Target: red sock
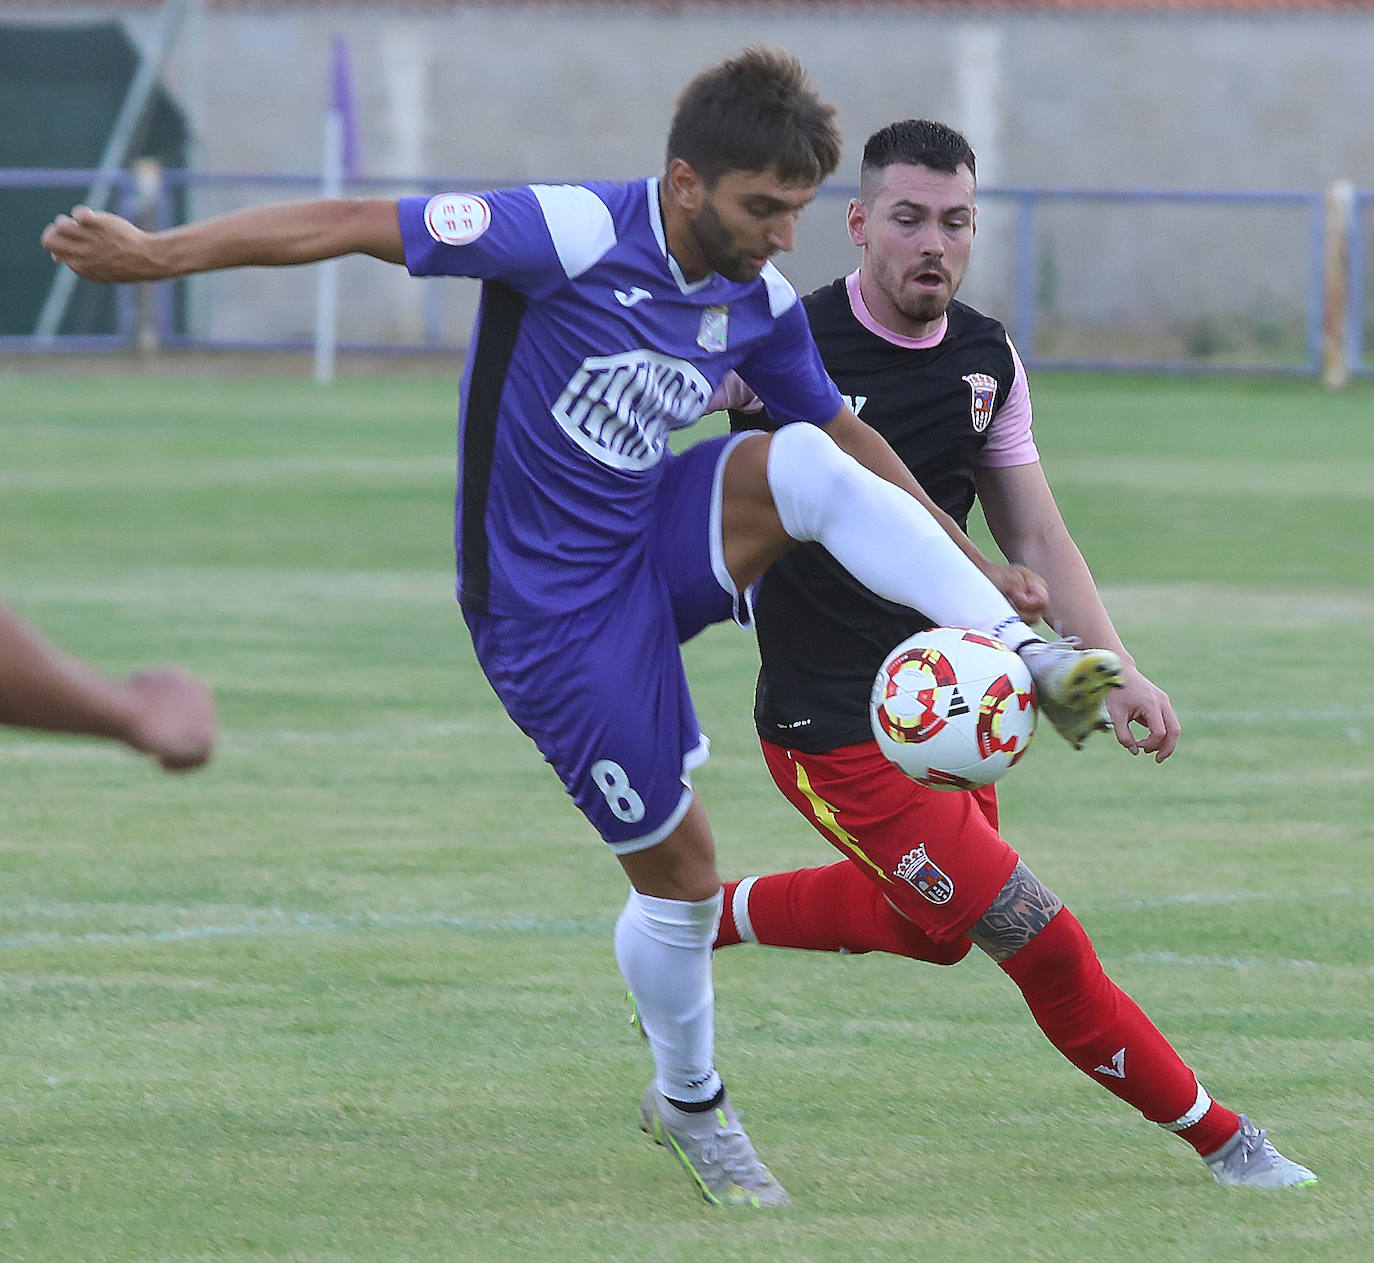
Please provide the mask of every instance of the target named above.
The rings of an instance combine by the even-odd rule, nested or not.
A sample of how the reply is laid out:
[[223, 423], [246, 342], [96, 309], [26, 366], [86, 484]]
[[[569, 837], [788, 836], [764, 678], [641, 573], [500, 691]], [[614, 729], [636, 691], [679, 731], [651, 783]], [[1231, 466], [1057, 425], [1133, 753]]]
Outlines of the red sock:
[[746, 927], [737, 926], [734, 903], [740, 882], [725, 883], [723, 912], [715, 944], [717, 948], [738, 944], [744, 938], [769, 946], [858, 954], [880, 951], [939, 964], [954, 964], [969, 952], [972, 943], [963, 936], [949, 943], [938, 943], [893, 908], [881, 892], [851, 861], [846, 860], [830, 865], [747, 879]]
[[1139, 1110], [1147, 1118], [1176, 1133], [1205, 1156], [1221, 1148], [1240, 1126], [1236, 1115], [1208, 1098], [1195, 1076], [1137, 1004], [1105, 974], [1085, 930], [1066, 907], [1023, 948], [1000, 964], [1021, 990], [1034, 1018], [1057, 1049], [1084, 1074]]

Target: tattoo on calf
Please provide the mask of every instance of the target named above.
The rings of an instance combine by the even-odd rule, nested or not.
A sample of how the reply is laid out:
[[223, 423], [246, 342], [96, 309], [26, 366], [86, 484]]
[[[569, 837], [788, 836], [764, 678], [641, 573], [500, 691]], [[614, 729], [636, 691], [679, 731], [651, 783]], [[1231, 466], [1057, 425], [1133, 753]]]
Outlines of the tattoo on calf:
[[969, 937], [996, 962], [1004, 961], [1017, 952], [1034, 938], [1063, 906], [1059, 898], [1039, 881], [1024, 863], [1020, 861], [985, 914], [969, 931]]

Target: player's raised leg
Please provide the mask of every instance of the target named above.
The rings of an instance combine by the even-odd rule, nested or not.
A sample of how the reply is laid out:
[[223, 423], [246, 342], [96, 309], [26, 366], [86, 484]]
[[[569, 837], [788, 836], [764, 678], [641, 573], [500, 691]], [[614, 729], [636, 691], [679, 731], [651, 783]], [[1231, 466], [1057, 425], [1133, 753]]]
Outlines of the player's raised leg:
[[769, 435], [751, 435], [732, 452], [726, 469], [723, 520], [725, 557], [731, 576], [741, 588], [753, 582], [796, 541], [820, 542], [851, 574], [878, 595], [919, 610], [937, 624], [972, 627], [995, 636], [1025, 658], [1050, 721], [1076, 747], [1098, 723], [1104, 694], [1119, 683], [1121, 663], [1109, 650], [1082, 650], [1063, 641], [1049, 646], [1029, 628], [1005, 598], [918, 500], [842, 451], [820, 427], [795, 423]]

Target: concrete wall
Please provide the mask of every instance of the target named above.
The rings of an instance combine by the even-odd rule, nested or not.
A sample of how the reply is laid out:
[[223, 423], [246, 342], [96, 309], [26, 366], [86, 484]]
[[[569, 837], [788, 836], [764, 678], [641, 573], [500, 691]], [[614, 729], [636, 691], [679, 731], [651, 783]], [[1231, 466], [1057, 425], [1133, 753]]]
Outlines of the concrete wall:
[[[376, 176], [451, 175], [458, 185], [560, 178], [621, 178], [657, 170], [674, 94], [696, 70], [754, 41], [781, 44], [801, 55], [824, 94], [837, 103], [847, 145], [840, 179], [853, 181], [862, 141], [874, 127], [904, 115], [934, 115], [966, 130], [979, 154], [981, 185], [1315, 189], [1340, 176], [1374, 187], [1374, 15], [1026, 15], [992, 11], [787, 11], [774, 7], [657, 11], [482, 6], [404, 15], [349, 8], [324, 13], [283, 3], [272, 13], [211, 10], [181, 41], [167, 78], [200, 125], [200, 166], [231, 171], [303, 170], [318, 166], [332, 35], [348, 37], [360, 105], [364, 172]], [[1303, 296], [1307, 228], [1300, 213], [1203, 212], [1168, 216], [1147, 228], [1093, 209], [1063, 215], [1045, 229], [1042, 298], [1094, 321], [1134, 310], [1166, 322], [1226, 289], [1223, 305], [1273, 308], [1286, 320]], [[1011, 207], [992, 197], [983, 206], [979, 254], [965, 295], [1009, 315]], [[809, 211], [798, 253], [785, 270], [805, 289], [852, 265], [839, 198]], [[369, 321], [411, 337], [419, 331], [416, 301], [403, 284], [373, 273]], [[0, 21], [39, 19], [33, 8], [0, 2]], [[128, 15], [135, 37], [145, 37], [155, 17], [144, 8]], [[120, 7], [67, 5], [68, 21]], [[238, 285], [235, 305], [275, 286]]]

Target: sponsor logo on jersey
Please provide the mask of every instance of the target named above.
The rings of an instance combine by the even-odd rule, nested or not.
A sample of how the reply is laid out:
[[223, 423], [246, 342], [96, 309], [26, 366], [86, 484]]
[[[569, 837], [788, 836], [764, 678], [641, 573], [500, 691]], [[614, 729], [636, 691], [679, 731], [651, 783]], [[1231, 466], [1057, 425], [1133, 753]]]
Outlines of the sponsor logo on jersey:
[[842, 397], [855, 415], [862, 416], [862, 409], [868, 400], [868, 396], [850, 395], [842, 395]]
[[437, 241], [447, 245], [458, 246], [469, 244], [481, 236], [490, 225], [491, 215], [489, 205], [479, 196], [459, 193], [446, 193], [433, 196], [426, 205], [424, 215], [425, 224], [431, 236]]
[[969, 384], [972, 396], [971, 405], [971, 415], [974, 431], [980, 433], [986, 430], [992, 419], [997, 383], [995, 378], [987, 374], [974, 373], [963, 376], [962, 380]]
[[641, 349], [585, 359], [554, 404], [551, 413], [573, 441], [602, 464], [621, 471], [639, 472], [657, 465], [666, 450], [669, 431], [693, 424], [704, 412], [713, 390], [703, 375], [690, 363], [656, 352]]
[[644, 300], [652, 299], [653, 296], [650, 291], [638, 286], [633, 286], [628, 293], [618, 289], [612, 291], [615, 298], [623, 307], [629, 308]]
[[923, 843], [902, 858], [895, 870], [895, 875], [909, 884], [922, 896], [933, 904], [940, 905], [948, 903], [954, 894], [954, 883], [948, 875], [928, 858]]
[[709, 353], [723, 352], [727, 348], [728, 325], [728, 305], [706, 307], [702, 312], [696, 343]]

